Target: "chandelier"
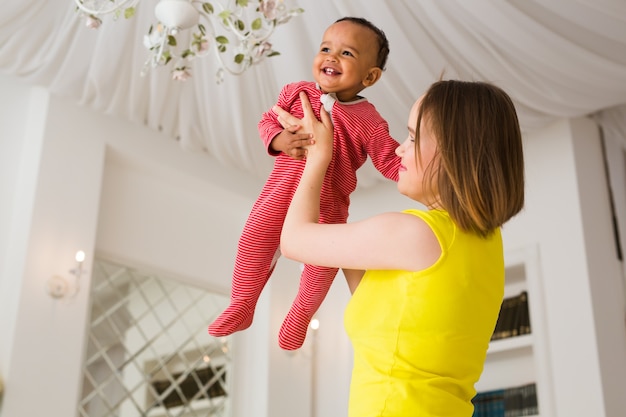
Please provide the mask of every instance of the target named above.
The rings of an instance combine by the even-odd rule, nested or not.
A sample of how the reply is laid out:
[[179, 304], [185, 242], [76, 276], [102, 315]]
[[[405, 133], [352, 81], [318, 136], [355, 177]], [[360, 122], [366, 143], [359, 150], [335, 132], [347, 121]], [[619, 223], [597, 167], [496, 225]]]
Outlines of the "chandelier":
[[[155, 8], [156, 22], [150, 26], [144, 38], [144, 45], [148, 51], [148, 57], [141, 74], [146, 75], [150, 69], [162, 66], [170, 66], [173, 80], [184, 81], [191, 77], [191, 62], [197, 58], [207, 57], [213, 51], [218, 62], [216, 82], [221, 83], [226, 72], [236, 75], [241, 74], [251, 66], [262, 62], [265, 58], [278, 55], [269, 40], [277, 26], [286, 23], [293, 17], [302, 13], [303, 9], [296, 7], [288, 7], [285, 0], [215, 0], [211, 2], [196, 0], [159, 0]], [[86, 26], [95, 29], [101, 26], [104, 16], [110, 16], [114, 20], [133, 17], [139, 0], [74, 0]]]

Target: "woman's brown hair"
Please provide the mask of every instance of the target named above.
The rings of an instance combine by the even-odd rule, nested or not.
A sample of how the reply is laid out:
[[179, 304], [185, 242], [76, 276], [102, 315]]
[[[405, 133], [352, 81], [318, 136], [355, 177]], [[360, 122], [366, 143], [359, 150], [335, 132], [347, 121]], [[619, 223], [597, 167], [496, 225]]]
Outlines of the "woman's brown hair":
[[[524, 203], [524, 165], [521, 133], [515, 107], [509, 96], [501, 89], [489, 83], [446, 80], [434, 83], [422, 98], [418, 116], [416, 132], [420, 132], [420, 127], [423, 122], [437, 139], [438, 153], [431, 175], [432, 184], [438, 191], [439, 202], [461, 229], [486, 237], [520, 211]], [[419, 134], [415, 144], [419, 155]]]

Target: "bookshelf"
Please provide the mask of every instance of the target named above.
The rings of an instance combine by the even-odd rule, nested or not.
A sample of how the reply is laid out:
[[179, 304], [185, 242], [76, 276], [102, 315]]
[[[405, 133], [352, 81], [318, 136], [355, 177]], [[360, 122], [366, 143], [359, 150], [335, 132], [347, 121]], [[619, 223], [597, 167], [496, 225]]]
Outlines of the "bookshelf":
[[490, 344], [488, 351], [488, 355], [494, 355], [500, 352], [514, 351], [519, 349], [532, 348], [534, 341], [533, 334], [519, 335], [521, 336], [510, 337], [492, 341]]
[[[530, 323], [530, 333], [497, 338], [491, 341], [487, 356], [483, 373], [476, 387], [478, 394], [477, 401], [481, 395], [485, 398], [489, 393], [500, 394], [504, 391], [527, 391], [530, 385], [536, 394], [538, 413], [532, 413], [533, 417], [549, 417], [554, 415], [552, 401], [547, 340], [547, 333], [542, 320], [544, 316], [544, 302], [540, 274], [538, 249], [531, 246], [505, 252], [505, 286], [504, 299], [514, 299], [519, 297], [522, 292], [526, 294], [528, 316]], [[477, 405], [475, 416], [484, 417], [511, 415], [521, 415], [514, 412], [506, 414], [502, 411], [483, 414]]]

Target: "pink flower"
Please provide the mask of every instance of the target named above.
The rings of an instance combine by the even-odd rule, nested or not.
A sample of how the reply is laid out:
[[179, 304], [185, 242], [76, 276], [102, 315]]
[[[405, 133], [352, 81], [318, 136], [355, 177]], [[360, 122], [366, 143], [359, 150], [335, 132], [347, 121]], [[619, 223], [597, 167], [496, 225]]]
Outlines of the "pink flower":
[[175, 68], [172, 72], [172, 79], [178, 81], [185, 81], [191, 78], [191, 74], [188, 68], [186, 67], [183, 67], [179, 68]]
[[259, 58], [267, 54], [272, 51], [272, 44], [266, 41], [264, 41], [256, 47], [256, 56]]
[[276, 15], [277, 1], [275, 0], [263, 0], [259, 6], [259, 11], [263, 13], [263, 14], [267, 20], [272, 20], [276, 19]]
[[88, 15], [85, 19], [85, 26], [91, 29], [96, 29], [100, 27], [102, 23], [102, 20], [97, 17], [92, 15]]
[[197, 48], [197, 53], [199, 56], [203, 56], [207, 54], [209, 52], [209, 48], [210, 44], [208, 40], [205, 39], [200, 42], [198, 42], [196, 46]]

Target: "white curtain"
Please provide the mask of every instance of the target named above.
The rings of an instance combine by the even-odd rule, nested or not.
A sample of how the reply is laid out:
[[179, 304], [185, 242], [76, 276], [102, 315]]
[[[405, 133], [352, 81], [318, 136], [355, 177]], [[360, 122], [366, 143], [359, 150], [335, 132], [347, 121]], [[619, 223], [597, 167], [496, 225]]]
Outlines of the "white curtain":
[[[219, 85], [215, 83], [216, 68], [210, 58], [194, 62], [192, 78], [184, 83], [170, 81], [169, 70], [159, 69], [142, 78], [139, 74], [147, 57], [142, 38], [154, 20], [154, 0], [141, 0], [135, 18], [113, 21], [106, 19], [98, 30], [87, 29], [78, 17], [72, 0], [4, 0], [0, 22], [0, 72], [18, 77], [26, 82], [49, 87], [53, 93], [72, 98], [84, 105], [159, 129], [180, 142], [185, 149], [207, 152], [226, 165], [265, 177], [272, 164], [258, 138], [256, 126], [261, 114], [272, 106], [281, 86], [288, 82], [311, 78], [311, 62], [325, 28], [337, 18], [348, 15], [365, 17], [383, 29], [389, 37], [391, 48], [388, 68], [378, 84], [363, 92], [389, 121], [394, 136], [403, 141], [409, 106], [443, 71], [445, 77], [494, 82], [504, 88], [515, 101], [524, 131], [530, 131], [543, 126], [556, 118], [592, 115], [602, 124], [610, 122], [622, 140], [626, 141], [623, 106], [626, 102], [626, 2], [622, 0], [384, 0], [336, 0], [332, 1], [296, 0], [305, 12], [277, 30], [272, 42], [281, 55], [270, 59], [239, 77], [229, 76]], [[364, 184], [378, 179], [380, 174], [366, 171], [360, 178]]]

